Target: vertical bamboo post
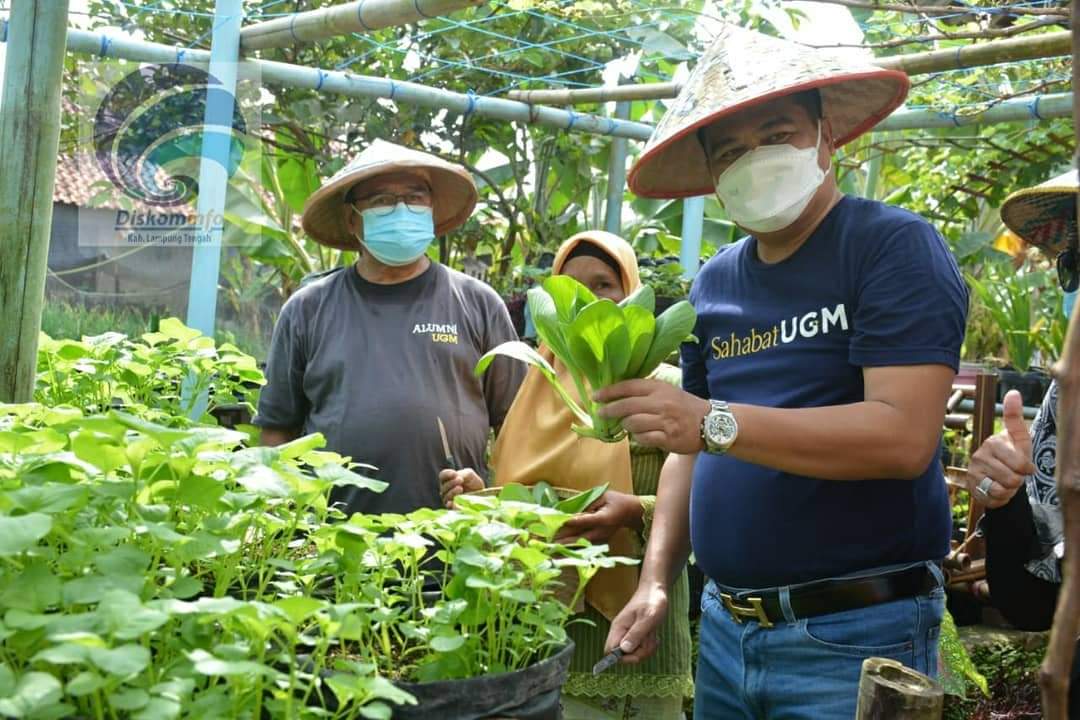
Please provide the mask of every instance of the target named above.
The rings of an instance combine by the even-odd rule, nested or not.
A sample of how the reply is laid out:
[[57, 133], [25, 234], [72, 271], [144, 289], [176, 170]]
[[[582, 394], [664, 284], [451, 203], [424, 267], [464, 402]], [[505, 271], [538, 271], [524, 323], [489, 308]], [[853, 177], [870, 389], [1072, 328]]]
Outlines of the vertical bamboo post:
[[37, 2], [33, 0], [14, 0], [7, 28], [8, 46], [0, 111], [0, 402], [23, 402], [32, 399], [53, 207], [52, 202], [60, 128], [60, 92], [66, 44], [68, 0]]
[[[1044, 719], [1049, 720], [1067, 720], [1069, 677], [1080, 629], [1080, 332], [1078, 316], [1075, 312], [1070, 321], [1062, 357], [1055, 371], [1059, 387], [1057, 462], [1058, 497], [1064, 520], [1065, 556], [1063, 567], [1064, 582], [1060, 590], [1048, 650], [1041, 669], [1040, 680]], [[1073, 88], [1080, 86], [1080, 0], [1073, 0], [1071, 19], [1073, 62], [1072, 70]], [[1074, 99], [1074, 124], [1077, 140], [1075, 163], [1080, 167], [1080, 100]], [[1075, 208], [1080, 222], [1080, 201]]]
[[[621, 231], [621, 219], [626, 179], [626, 163], [628, 139], [616, 137], [611, 140], [608, 173], [607, 199], [605, 213], [605, 231], [618, 235]], [[616, 103], [614, 117], [620, 120], [629, 120], [631, 107], [631, 101], [621, 101]]]
[[876, 199], [878, 185], [883, 164], [884, 151], [876, 150], [872, 146], [875, 137], [871, 133], [869, 145], [870, 158], [868, 170], [863, 192], [863, 197], [872, 200]]
[[942, 688], [932, 679], [892, 659], [876, 657], [864, 659], [859, 682], [856, 720], [938, 720], [942, 717], [944, 696]]

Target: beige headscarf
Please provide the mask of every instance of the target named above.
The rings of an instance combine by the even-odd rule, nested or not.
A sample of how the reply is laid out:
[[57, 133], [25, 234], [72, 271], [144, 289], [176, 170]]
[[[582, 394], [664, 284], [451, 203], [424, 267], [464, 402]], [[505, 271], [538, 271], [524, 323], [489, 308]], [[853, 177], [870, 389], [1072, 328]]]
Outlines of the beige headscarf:
[[[552, 485], [583, 491], [607, 482], [611, 490], [633, 495], [629, 442], [608, 443], [578, 435], [570, 429], [576, 418], [536, 368], [531, 367], [504, 422], [493, 451], [492, 465], [496, 485], [519, 483], [528, 486], [544, 480]], [[560, 274], [570, 254], [582, 243], [589, 243], [601, 249], [618, 263], [624, 292], [628, 295], [640, 286], [636, 256], [629, 244], [618, 236], [602, 231], [586, 231], [573, 236], [561, 245], [554, 261], [553, 274]], [[599, 571], [586, 588], [585, 600], [610, 620], [626, 605], [637, 586], [638, 576], [637, 566], [619, 566]], [[635, 557], [639, 545], [630, 531], [623, 527], [609, 541], [610, 553], [615, 556]], [[545, 346], [539, 351], [554, 367], [561, 383], [573, 394], [575, 385], [568, 371]]]

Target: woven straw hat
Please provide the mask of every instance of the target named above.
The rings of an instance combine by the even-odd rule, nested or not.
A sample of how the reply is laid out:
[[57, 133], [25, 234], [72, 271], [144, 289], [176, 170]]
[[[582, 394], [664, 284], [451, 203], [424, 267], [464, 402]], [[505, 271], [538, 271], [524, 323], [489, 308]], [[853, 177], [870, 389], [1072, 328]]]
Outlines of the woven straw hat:
[[807, 47], [727, 24], [709, 50], [702, 57], [652, 135], [646, 148], [629, 173], [629, 186], [639, 197], [672, 198], [713, 194], [714, 187], [696, 131], [720, 119], [781, 97], [818, 88], [825, 117], [830, 120], [838, 148], [876, 125], [902, 103], [911, 84], [904, 73], [880, 68], [845, 55]]
[[356, 158], [321, 186], [306, 202], [302, 217], [302, 228], [317, 242], [330, 247], [348, 250], [359, 250], [358, 239], [349, 231], [346, 221], [352, 209], [346, 204], [346, 195], [357, 184], [375, 176], [401, 172], [413, 172], [427, 179], [432, 191], [435, 233], [440, 236], [460, 226], [469, 218], [477, 202], [478, 192], [470, 173], [463, 168], [432, 155], [381, 140], [375, 140]]
[[1080, 179], [1075, 169], [1034, 187], [1020, 190], [1007, 197], [1001, 208], [1001, 217], [1006, 226], [1025, 241], [1039, 248], [1052, 258], [1078, 240], [1077, 215], [1077, 199], [1080, 192]]

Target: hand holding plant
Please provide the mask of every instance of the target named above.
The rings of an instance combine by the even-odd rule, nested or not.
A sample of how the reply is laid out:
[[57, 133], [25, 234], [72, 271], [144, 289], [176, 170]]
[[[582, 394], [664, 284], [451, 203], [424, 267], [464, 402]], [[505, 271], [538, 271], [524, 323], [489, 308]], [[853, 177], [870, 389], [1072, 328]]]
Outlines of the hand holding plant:
[[522, 361], [538, 369], [550, 383], [578, 420], [572, 429], [584, 436], [611, 442], [621, 440], [626, 434], [618, 420], [600, 414], [600, 404], [592, 399], [592, 393], [625, 380], [647, 377], [685, 341], [689, 339], [697, 318], [693, 307], [686, 301], [676, 303], [658, 317], [654, 317], [655, 297], [652, 289], [645, 285], [618, 304], [608, 299], [599, 299], [583, 285], [569, 276], [559, 275], [547, 279], [541, 287], [529, 291], [530, 312], [540, 340], [568, 370], [574, 383], [578, 400], [560, 383], [554, 367], [540, 354], [522, 342], [505, 342], [482, 357], [476, 368], [477, 375], [483, 373], [497, 355], [504, 355]]
[[574, 516], [564, 524], [557, 537], [560, 542], [573, 543], [583, 538], [594, 544], [607, 543], [620, 528], [628, 528], [641, 531], [643, 524], [643, 508], [639, 499], [631, 494], [608, 490], [582, 512]]

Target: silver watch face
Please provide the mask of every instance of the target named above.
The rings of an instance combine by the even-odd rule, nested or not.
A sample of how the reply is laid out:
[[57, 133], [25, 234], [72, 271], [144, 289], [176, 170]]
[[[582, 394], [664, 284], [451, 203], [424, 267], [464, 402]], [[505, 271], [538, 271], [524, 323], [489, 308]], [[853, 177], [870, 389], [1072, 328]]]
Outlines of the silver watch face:
[[705, 429], [709, 444], [719, 448], [726, 448], [732, 444], [737, 432], [737, 424], [731, 412], [714, 411], [707, 416]]

